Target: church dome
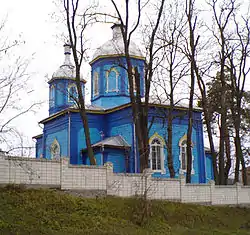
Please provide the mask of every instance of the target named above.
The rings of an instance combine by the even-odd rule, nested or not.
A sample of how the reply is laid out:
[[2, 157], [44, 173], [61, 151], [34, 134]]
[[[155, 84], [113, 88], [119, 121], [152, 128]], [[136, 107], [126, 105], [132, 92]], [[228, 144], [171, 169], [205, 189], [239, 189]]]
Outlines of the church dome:
[[70, 59], [71, 51], [70, 45], [67, 42], [64, 46], [64, 52], [65, 58], [64, 62], [57, 70], [52, 76], [53, 79], [58, 78], [69, 78], [74, 79], [75, 75], [75, 66], [72, 64]]
[[[120, 26], [120, 24], [115, 24], [111, 27], [113, 31], [113, 36], [111, 40], [109, 40], [102, 45], [101, 47], [97, 48], [97, 49], [94, 54], [92, 60], [92, 62], [100, 57], [103, 57], [119, 55], [123, 55], [125, 54], [124, 49], [124, 44]], [[130, 56], [133, 57], [138, 57], [143, 58], [143, 55], [139, 48], [134, 42], [130, 41], [129, 50]]]
[[[75, 78], [76, 72], [75, 67], [72, 63], [70, 59], [71, 53], [71, 47], [69, 43], [66, 43], [64, 46], [64, 52], [65, 58], [63, 64], [54, 72], [52, 76], [52, 80], [57, 79], [62, 79], [62, 78], [75, 80]], [[82, 78], [82, 74], [81, 77], [81, 81], [82, 79], [85, 83], [86, 81]]]

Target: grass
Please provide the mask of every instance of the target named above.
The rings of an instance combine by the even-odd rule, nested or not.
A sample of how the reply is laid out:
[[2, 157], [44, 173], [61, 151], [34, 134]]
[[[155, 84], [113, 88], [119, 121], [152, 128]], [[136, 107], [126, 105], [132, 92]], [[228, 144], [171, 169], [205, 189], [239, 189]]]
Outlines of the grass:
[[137, 219], [141, 211], [140, 204], [137, 199], [129, 199], [109, 197], [105, 198], [92, 199], [82, 198], [64, 194], [54, 190], [39, 190], [8, 187], [0, 189], [0, 234], [3, 235], [17, 234], [22, 235], [33, 234], [37, 235], [42, 234], [50, 235], [65, 234], [84, 234], [99, 235], [104, 234], [111, 235], [126, 234], [145, 235], [150, 234], [154, 235], [171, 234], [181, 235], [188, 234], [240, 234], [250, 234], [250, 209], [239, 208], [219, 207], [203, 206], [175, 203], [163, 201], [154, 201], [150, 202], [150, 215], [142, 226], [137, 225]]

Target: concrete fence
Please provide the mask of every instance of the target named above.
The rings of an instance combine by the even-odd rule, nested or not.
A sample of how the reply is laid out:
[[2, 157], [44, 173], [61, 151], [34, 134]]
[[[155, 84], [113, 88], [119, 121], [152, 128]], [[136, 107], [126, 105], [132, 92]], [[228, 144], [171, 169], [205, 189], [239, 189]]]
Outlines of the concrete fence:
[[138, 195], [144, 195], [150, 199], [157, 199], [177, 201], [188, 203], [203, 203], [215, 205], [229, 205], [250, 204], [250, 186], [243, 186], [238, 183], [231, 186], [216, 186], [212, 180], [209, 184], [186, 184], [184, 175], [177, 179], [158, 178], [152, 177], [152, 172], [148, 169], [142, 174], [119, 174], [113, 173], [113, 167], [112, 163], [108, 163], [104, 166], [90, 166], [70, 165], [67, 158], [63, 158], [59, 161], [42, 159], [33, 159], [25, 158], [0, 156], [0, 184], [4, 185], [9, 184], [18, 184], [35, 185], [43, 187], [57, 187], [63, 190], [96, 191], [101, 191], [108, 195], [127, 197]]

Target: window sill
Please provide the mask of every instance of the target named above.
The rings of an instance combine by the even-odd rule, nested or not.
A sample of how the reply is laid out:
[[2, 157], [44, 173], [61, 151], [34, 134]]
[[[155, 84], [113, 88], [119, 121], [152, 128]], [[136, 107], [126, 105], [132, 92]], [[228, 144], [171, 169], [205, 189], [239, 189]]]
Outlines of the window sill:
[[164, 170], [152, 170], [152, 173], [156, 173], [165, 174], [167, 172]]
[[[187, 172], [186, 170], [180, 169], [179, 172], [179, 174], [183, 174]], [[191, 175], [194, 175], [195, 173], [194, 169], [191, 170]]]

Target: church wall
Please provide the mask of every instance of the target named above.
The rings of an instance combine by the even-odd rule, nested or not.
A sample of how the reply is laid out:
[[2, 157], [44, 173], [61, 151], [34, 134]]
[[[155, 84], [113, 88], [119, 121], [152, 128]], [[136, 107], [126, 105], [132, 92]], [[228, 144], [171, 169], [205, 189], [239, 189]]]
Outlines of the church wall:
[[[70, 126], [71, 143], [70, 154], [71, 164], [82, 164], [82, 161], [81, 150], [86, 148], [86, 146], [85, 135], [83, 126], [79, 113], [71, 113], [71, 128]], [[106, 121], [106, 119], [104, 115], [94, 114], [88, 114], [88, 119], [90, 131], [91, 139], [91, 143], [93, 144], [101, 140], [101, 133], [103, 132], [105, 136]]]
[[[192, 183], [205, 183], [205, 179], [204, 163], [202, 158], [204, 158], [203, 135], [201, 137], [200, 133], [202, 130], [201, 126], [202, 124], [200, 121], [201, 117], [199, 112], [194, 112], [194, 127], [192, 131], [192, 141], [194, 146], [192, 150], [193, 156], [193, 166], [194, 174], [192, 174]], [[180, 163], [179, 157], [180, 153], [179, 140], [187, 133], [188, 125], [188, 121], [187, 116], [185, 111], [181, 111], [175, 110], [172, 114], [177, 117], [173, 121], [173, 163], [175, 171], [176, 177], [180, 176], [179, 175]], [[149, 126], [153, 119], [153, 123], [149, 132], [149, 138], [157, 132], [162, 138], [167, 139], [167, 110], [161, 109], [151, 108], [149, 112]], [[165, 173], [156, 172], [153, 176], [162, 177], [170, 177], [170, 176], [167, 164], [167, 150], [165, 145], [164, 147], [164, 156], [165, 158], [164, 163], [164, 167], [166, 171]], [[159, 117], [152, 119], [153, 116]]]
[[128, 172], [134, 172], [135, 170], [135, 165], [134, 158], [135, 152], [133, 146], [134, 146], [133, 127], [132, 117], [131, 108], [125, 108], [125, 109], [114, 112], [107, 115], [107, 121], [108, 125], [107, 126], [107, 136], [112, 136], [121, 135], [131, 147], [131, 150], [128, 157]]
[[106, 149], [104, 153], [104, 163], [108, 162], [112, 162], [113, 166], [113, 169], [114, 173], [125, 173], [126, 171], [126, 166], [124, 154], [124, 150], [112, 149], [111, 151], [107, 149]]
[[213, 172], [212, 162], [212, 158], [211, 153], [207, 153], [205, 154], [206, 156], [206, 182], [210, 182], [209, 181], [214, 179]]
[[55, 139], [57, 140], [60, 146], [60, 156], [68, 156], [68, 115], [63, 115], [65, 116], [59, 117], [51, 121], [46, 123], [44, 127], [44, 131], [43, 136], [44, 136], [43, 143], [43, 150], [45, 158], [49, 159], [51, 158], [50, 149], [51, 145]]
[[[129, 172], [135, 172], [135, 167], [137, 167], [136, 172], [139, 172], [139, 160], [138, 151], [135, 151], [134, 144], [133, 130], [132, 113], [131, 108], [125, 108], [125, 109], [114, 112], [107, 115], [107, 136], [122, 135], [131, 147], [129, 159]], [[201, 114], [198, 112], [194, 112], [194, 127], [192, 133], [192, 141], [194, 145], [193, 150], [193, 167], [194, 173], [192, 176], [192, 182], [195, 183], [205, 183], [205, 164], [202, 159], [204, 158], [203, 135], [202, 125], [201, 120]], [[181, 111], [174, 111], [174, 115], [179, 115], [180, 117], [174, 119], [173, 124], [173, 145], [174, 167], [176, 173], [176, 177], [180, 176], [179, 175], [180, 162], [179, 157], [180, 151], [179, 142], [182, 137], [187, 134], [188, 124], [188, 120], [185, 112], [180, 115]], [[163, 118], [159, 118], [159, 111], [154, 108], [151, 108], [149, 114], [149, 126], [153, 116], [158, 116], [158, 118], [154, 118], [154, 121], [152, 125], [149, 134], [150, 138], [154, 133], [158, 133], [162, 138], [167, 138], [167, 120]], [[165, 145], [164, 154], [165, 158], [164, 163], [165, 173], [155, 173], [155, 176], [160, 177], [169, 177], [169, 171], [167, 165], [167, 150]], [[136, 158], [137, 160], [136, 164], [134, 156], [137, 152]]]
[[43, 136], [41, 136], [41, 137], [36, 139], [36, 158], [41, 158], [43, 154], [43, 150], [42, 146], [43, 140]]

